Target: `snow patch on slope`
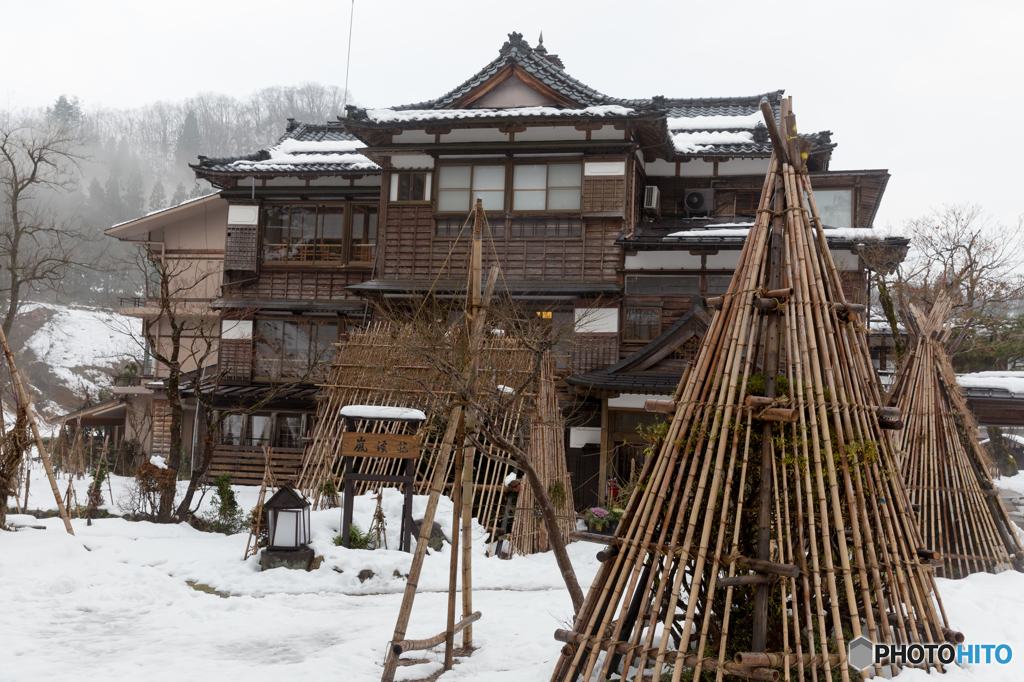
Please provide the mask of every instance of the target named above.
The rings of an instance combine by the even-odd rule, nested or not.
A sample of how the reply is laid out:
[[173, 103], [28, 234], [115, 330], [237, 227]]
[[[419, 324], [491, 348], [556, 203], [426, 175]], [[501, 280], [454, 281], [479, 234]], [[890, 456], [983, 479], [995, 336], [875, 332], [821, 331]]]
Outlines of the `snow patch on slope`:
[[31, 351], [37, 361], [48, 365], [53, 374], [77, 396], [84, 398], [86, 390], [94, 400], [101, 388], [109, 387], [111, 370], [119, 370], [126, 358], [140, 355], [140, 345], [128, 335], [129, 330], [137, 336], [142, 332], [139, 321], [108, 310], [77, 306], [66, 306], [44, 303], [30, 303], [23, 308], [24, 313], [42, 308], [53, 312], [52, 317], [25, 342], [25, 349]]

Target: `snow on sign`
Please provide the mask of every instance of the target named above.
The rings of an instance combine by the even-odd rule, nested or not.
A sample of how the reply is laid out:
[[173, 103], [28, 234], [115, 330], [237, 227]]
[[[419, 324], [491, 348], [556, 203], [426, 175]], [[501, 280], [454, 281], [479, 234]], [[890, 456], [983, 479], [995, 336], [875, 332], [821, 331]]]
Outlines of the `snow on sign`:
[[402, 435], [374, 433], [345, 432], [342, 438], [342, 456], [349, 457], [365, 457], [369, 456], [390, 458], [413, 459], [418, 457], [420, 450], [419, 438], [415, 435]]
[[339, 411], [341, 417], [352, 419], [397, 420], [422, 421], [426, 419], [425, 413], [416, 409], [393, 406], [358, 405], [347, 405]]

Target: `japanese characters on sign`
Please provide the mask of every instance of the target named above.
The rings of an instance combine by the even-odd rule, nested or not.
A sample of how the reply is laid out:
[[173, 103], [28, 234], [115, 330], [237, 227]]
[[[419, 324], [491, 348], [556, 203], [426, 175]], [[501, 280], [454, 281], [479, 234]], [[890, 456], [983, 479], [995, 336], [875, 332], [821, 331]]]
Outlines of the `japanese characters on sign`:
[[417, 435], [403, 435], [345, 432], [342, 439], [342, 456], [356, 456], [365, 457], [369, 456], [407, 459], [419, 457], [420, 447]]

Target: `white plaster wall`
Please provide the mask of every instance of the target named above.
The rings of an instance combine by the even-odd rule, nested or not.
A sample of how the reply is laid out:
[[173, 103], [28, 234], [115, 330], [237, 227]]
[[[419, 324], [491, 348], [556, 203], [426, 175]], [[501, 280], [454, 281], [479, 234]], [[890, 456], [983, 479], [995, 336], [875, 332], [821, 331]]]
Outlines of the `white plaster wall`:
[[434, 158], [428, 155], [396, 155], [391, 156], [391, 163], [395, 168], [406, 169], [415, 168], [413, 169], [434, 168]]
[[618, 333], [619, 311], [618, 307], [612, 308], [575, 308], [575, 331], [582, 333]]
[[732, 251], [721, 251], [717, 254], [707, 256], [707, 269], [735, 269], [738, 264], [740, 250], [734, 250]]
[[576, 130], [574, 126], [541, 126], [543, 127], [530, 126], [523, 132], [517, 132], [515, 135], [515, 142], [558, 140], [586, 140], [586, 131]]
[[732, 159], [725, 163], [719, 163], [719, 176], [752, 175], [758, 175], [763, 176], [768, 172], [769, 159]]
[[569, 448], [580, 448], [588, 444], [595, 444], [600, 445], [601, 441], [601, 427], [570, 427]]
[[672, 395], [641, 394], [624, 394], [617, 398], [607, 400], [609, 409], [619, 408], [634, 409], [640, 409], [644, 408], [646, 401], [654, 399], [659, 400], [672, 400]]
[[691, 255], [686, 251], [646, 251], [631, 255], [626, 255], [625, 260], [625, 270], [668, 270], [701, 269], [701, 257]]

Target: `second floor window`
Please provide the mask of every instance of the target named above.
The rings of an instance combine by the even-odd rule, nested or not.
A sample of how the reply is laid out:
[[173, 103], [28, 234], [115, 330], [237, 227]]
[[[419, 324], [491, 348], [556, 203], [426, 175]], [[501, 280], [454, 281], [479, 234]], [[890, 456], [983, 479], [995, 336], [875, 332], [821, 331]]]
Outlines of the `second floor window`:
[[581, 186], [582, 164], [552, 163], [553, 164], [515, 165], [513, 173], [513, 211], [579, 211], [581, 204]]
[[661, 309], [656, 307], [626, 307], [624, 312], [623, 341], [651, 341], [661, 333]]
[[343, 206], [318, 205], [268, 205], [263, 211], [263, 261], [318, 261], [341, 262], [344, 258], [344, 238], [345, 210]]
[[350, 248], [349, 261], [359, 263], [373, 263], [377, 235], [377, 228], [378, 210], [377, 206], [366, 205], [353, 207], [352, 214], [351, 244]]
[[478, 198], [482, 200], [483, 208], [488, 211], [504, 211], [505, 167], [498, 165], [447, 165], [440, 167], [438, 178], [438, 193], [437, 210], [442, 213], [447, 212], [467, 213]]
[[[338, 327], [336, 322], [298, 321], [275, 319], [262, 319], [256, 321], [255, 375], [262, 378], [303, 377], [314, 363], [320, 368], [327, 368], [333, 356], [333, 343], [337, 342]], [[312, 376], [319, 377], [323, 373], [319, 371], [314, 371]]]

